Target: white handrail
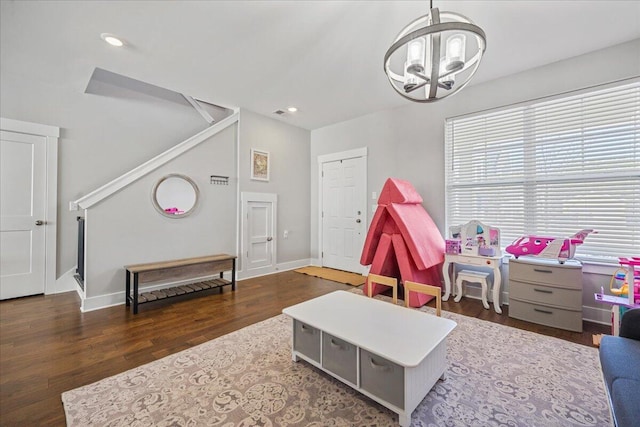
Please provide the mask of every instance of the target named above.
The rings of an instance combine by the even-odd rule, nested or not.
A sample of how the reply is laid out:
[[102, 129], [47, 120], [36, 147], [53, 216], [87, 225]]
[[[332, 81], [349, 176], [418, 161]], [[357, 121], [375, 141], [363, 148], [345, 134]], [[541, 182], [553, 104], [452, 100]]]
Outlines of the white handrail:
[[174, 146], [139, 166], [84, 196], [76, 200], [69, 203], [69, 210], [72, 211], [82, 209], [87, 209], [132, 183], [173, 159], [177, 157], [233, 124], [238, 122], [239, 112], [234, 110], [234, 113], [215, 124], [205, 129], [197, 134]]

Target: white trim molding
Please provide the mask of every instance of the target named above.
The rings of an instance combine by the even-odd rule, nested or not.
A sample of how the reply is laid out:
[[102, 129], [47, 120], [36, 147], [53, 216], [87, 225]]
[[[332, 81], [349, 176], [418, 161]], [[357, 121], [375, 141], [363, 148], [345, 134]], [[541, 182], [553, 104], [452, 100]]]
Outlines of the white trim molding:
[[237, 271], [237, 280], [243, 280], [251, 278], [261, 277], [267, 275], [293, 270], [311, 265], [311, 259], [302, 259], [300, 260], [292, 261], [276, 264], [276, 266], [267, 268], [259, 269], [253, 269], [249, 271]]
[[45, 223], [45, 282], [44, 290], [45, 294], [52, 294], [57, 292], [56, 279], [57, 249], [57, 210], [58, 142], [61, 128], [53, 126], [5, 118], [0, 118], [0, 129], [11, 132], [27, 134], [43, 137], [46, 139], [46, 188], [45, 215], [44, 219]]
[[326, 155], [319, 155], [317, 158], [317, 163], [320, 165], [324, 163], [335, 161], [343, 160], [360, 157], [368, 157], [368, 147], [362, 147], [360, 148], [354, 149], [341, 152], [325, 154]]
[[78, 283], [74, 277], [76, 272], [77, 267], [73, 267], [62, 275], [56, 280], [55, 293], [62, 293], [72, 291], [77, 291]]
[[69, 203], [69, 210], [87, 209], [92, 206], [115, 193], [173, 159], [203, 142], [230, 126], [238, 122], [239, 114], [236, 109], [232, 115], [209, 127], [179, 144], [176, 145], [134, 169], [115, 179], [81, 198]]
[[47, 125], [6, 118], [0, 118], [0, 127], [1, 129], [15, 132], [47, 137], [58, 138], [60, 137], [60, 128], [58, 127]]

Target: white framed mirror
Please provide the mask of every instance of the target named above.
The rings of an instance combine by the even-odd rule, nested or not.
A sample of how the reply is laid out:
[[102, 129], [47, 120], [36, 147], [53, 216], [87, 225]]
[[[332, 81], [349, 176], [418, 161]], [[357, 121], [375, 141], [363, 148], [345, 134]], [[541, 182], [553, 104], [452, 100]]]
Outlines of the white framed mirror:
[[155, 209], [163, 215], [170, 218], [184, 218], [193, 212], [197, 205], [199, 197], [199, 190], [195, 182], [187, 176], [180, 174], [170, 174], [161, 178], [154, 186], [152, 192], [152, 201]]

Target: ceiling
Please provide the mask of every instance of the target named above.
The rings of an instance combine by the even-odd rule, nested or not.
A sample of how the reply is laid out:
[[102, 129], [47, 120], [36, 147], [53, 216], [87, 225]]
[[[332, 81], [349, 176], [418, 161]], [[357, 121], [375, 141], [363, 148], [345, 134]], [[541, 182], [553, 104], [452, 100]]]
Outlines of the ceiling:
[[[392, 90], [383, 71], [383, 56], [398, 32], [409, 22], [427, 12], [428, 1], [135, 1], [2, 1], [0, 31], [2, 71], [15, 73], [84, 91], [94, 68], [98, 67], [225, 106], [242, 107], [306, 129], [314, 129], [377, 111], [409, 104]], [[467, 1], [435, 0], [433, 6], [463, 14], [480, 26], [487, 35], [487, 51], [472, 84], [476, 84], [631, 40], [640, 38], [640, 1]], [[100, 33], [113, 33], [126, 41], [126, 47], [115, 48], [101, 41]], [[277, 116], [272, 112], [292, 105], [300, 108], [297, 113]]]

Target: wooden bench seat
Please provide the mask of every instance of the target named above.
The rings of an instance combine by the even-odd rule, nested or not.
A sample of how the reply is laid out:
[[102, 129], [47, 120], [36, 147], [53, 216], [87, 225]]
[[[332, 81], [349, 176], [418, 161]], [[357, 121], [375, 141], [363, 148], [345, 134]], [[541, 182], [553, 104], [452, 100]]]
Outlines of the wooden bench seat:
[[[137, 314], [139, 304], [162, 300], [173, 297], [216, 288], [222, 289], [229, 284], [235, 292], [235, 256], [224, 254], [207, 256], [125, 266], [126, 282], [126, 307], [133, 305], [133, 313]], [[202, 277], [212, 276], [219, 273], [219, 278], [209, 279], [203, 281], [139, 293], [139, 285], [152, 282], [196, 279]], [[222, 274], [226, 271], [231, 271], [231, 281], [224, 279]], [[133, 281], [133, 290], [131, 285]]]

